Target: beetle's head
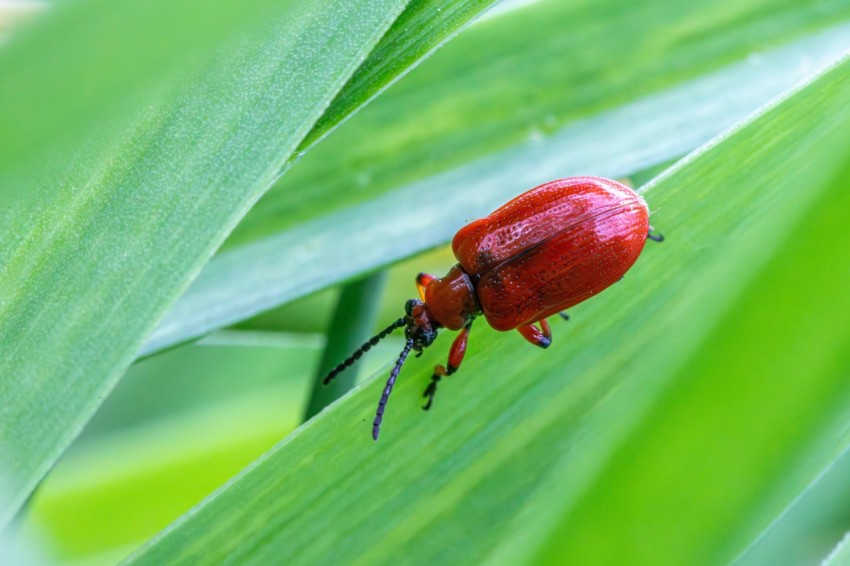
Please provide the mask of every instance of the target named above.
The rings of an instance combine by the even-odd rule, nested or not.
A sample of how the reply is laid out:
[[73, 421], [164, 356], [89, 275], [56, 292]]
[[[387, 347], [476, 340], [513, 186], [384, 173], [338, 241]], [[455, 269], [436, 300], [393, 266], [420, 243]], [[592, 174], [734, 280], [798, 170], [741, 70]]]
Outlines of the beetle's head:
[[408, 300], [405, 306], [405, 316], [398, 319], [386, 328], [368, 340], [350, 356], [330, 371], [322, 380], [325, 385], [331, 382], [334, 377], [358, 360], [365, 353], [398, 328], [405, 328], [406, 339], [405, 344], [391, 372], [377, 409], [376, 416], [373, 425], [373, 438], [377, 440], [385, 406], [393, 386], [411, 350], [416, 350], [417, 356], [422, 354], [423, 349], [431, 345], [437, 336], [437, 331], [440, 326], [431, 316], [425, 303], [420, 300]]
[[409, 299], [405, 305], [405, 334], [407, 338], [413, 341], [413, 349], [419, 353], [425, 348], [431, 345], [437, 336], [438, 325], [431, 316], [426, 305], [423, 301], [415, 299]]

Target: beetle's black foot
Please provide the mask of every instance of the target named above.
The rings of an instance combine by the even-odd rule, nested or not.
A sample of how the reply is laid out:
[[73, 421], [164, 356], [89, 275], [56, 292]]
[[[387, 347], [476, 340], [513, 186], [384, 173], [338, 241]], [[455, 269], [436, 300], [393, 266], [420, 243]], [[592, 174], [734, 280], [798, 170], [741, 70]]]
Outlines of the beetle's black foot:
[[562, 311], [558, 313], [560, 314], [559, 315], [563, 320], [568, 321], [571, 319], [566, 311]]
[[663, 242], [664, 240], [664, 236], [660, 233], [656, 232], [651, 226], [647, 235], [647, 238], [656, 242]]
[[423, 410], [429, 410], [432, 406], [434, 397], [437, 389], [437, 385], [440, 379], [440, 376], [436, 375], [432, 377], [432, 380], [427, 387], [422, 396], [427, 398], [426, 402], [423, 406]]

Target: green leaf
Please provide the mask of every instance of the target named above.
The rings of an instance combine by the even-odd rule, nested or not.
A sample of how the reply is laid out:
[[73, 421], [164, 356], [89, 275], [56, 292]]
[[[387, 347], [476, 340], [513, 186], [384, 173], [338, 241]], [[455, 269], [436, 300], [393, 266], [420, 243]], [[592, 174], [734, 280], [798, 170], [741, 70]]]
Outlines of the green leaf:
[[[777, 3], [724, 1], [710, 11], [660, 0], [633, 5], [612, 0], [591, 5], [544, 1], [474, 25], [308, 155], [246, 216], [224, 248], [181, 298], [142, 350], [146, 354], [199, 336], [340, 281], [350, 279], [451, 239], [457, 227], [531, 186], [557, 177], [590, 173], [618, 178], [681, 156], [850, 47], [850, 7], [836, 2]], [[604, 46], [604, 54], [585, 49], [585, 45]]]
[[405, 6], [406, 0], [201, 2], [195, 0], [120, 3], [91, 0], [60, 5], [0, 51], [0, 187], [4, 200], [0, 218], [5, 229], [0, 237], [0, 399], [0, 466], [0, 527], [4, 526], [104, 398], [165, 312], [251, 205], [271, 183], [325, 109]]
[[[638, 562], [680, 564], [684, 562], [723, 563], [732, 560], [850, 445], [845, 423], [850, 416], [850, 305], [844, 292], [850, 284], [850, 263], [842, 242], [850, 196], [846, 189], [850, 151], [850, 58], [846, 60], [717, 146], [670, 173], [647, 191], [647, 198], [667, 209], [658, 216], [676, 218], [671, 228], [681, 233], [683, 253], [692, 256], [688, 271], [669, 266], [664, 270], [682, 286], [662, 314], [645, 316], [635, 346], [643, 346], [621, 370], [630, 374], [595, 415], [586, 432], [602, 450], [586, 449], [579, 462], [560, 462], [552, 471], [566, 489], [558, 490], [560, 509], [543, 504], [559, 516], [538, 559], [554, 560], [568, 556], [605, 564], [625, 554]], [[711, 204], [712, 211], [681, 225], [682, 205], [688, 197], [694, 208]], [[627, 532], [615, 547], [599, 543], [613, 532]], [[677, 514], [686, 508], [691, 520], [683, 522]], [[723, 222], [724, 218], [739, 218], [737, 227]]]
[[782, 511], [735, 560], [737, 565], [789, 563], [800, 564], [817, 562], [823, 559], [847, 531], [849, 526], [846, 511], [850, 503], [850, 490], [847, 485], [846, 479], [850, 473], [850, 450], [846, 450], [808, 485], [787, 508]]
[[[306, 158], [245, 217], [225, 246], [248, 242], [343, 208], [357, 205], [403, 187], [488, 157], [492, 165], [524, 148], [524, 161], [508, 170], [512, 176], [538, 166], [545, 170], [515, 181], [514, 190], [524, 188], [529, 179], [549, 180], [548, 173], [565, 168], [594, 169], [613, 161], [609, 175], [632, 173], [633, 161], [652, 161], [654, 152], [678, 158], [847, 49], [850, 6], [842, 0], [713, 0], [710, 11], [700, 4], [658, 0], [629, 4], [614, 0], [575, 2], [541, 0], [475, 24], [427, 61]], [[625, 115], [610, 115], [608, 124], [593, 124], [600, 114], [627, 108], [636, 101], [644, 103]], [[647, 148], [641, 153], [619, 137], [635, 136]], [[576, 128], [568, 150], [561, 145], [564, 128]], [[599, 140], [621, 144], [600, 155]], [[411, 204], [430, 198], [424, 190]], [[505, 192], [486, 205], [500, 203]], [[579, 144], [590, 129], [593, 137]]]
[[326, 376], [363, 344], [373, 335], [380, 300], [384, 290], [385, 274], [380, 272], [345, 286], [340, 293], [333, 317], [328, 327], [328, 341], [320, 363], [314, 377], [312, 389], [303, 420], [308, 420], [352, 388], [356, 381], [358, 368], [346, 368], [329, 384], [323, 383]]
[[[120, 552], [109, 561], [113, 563], [162, 529], [299, 425], [312, 378], [322, 352], [325, 337], [317, 335], [225, 331], [213, 334], [196, 344], [170, 351], [133, 365], [86, 428], [34, 495], [26, 523], [26, 533], [42, 533], [54, 558], [63, 561]], [[365, 360], [361, 371], [376, 371], [400, 346], [398, 340], [379, 344], [373, 356]]]
[[301, 144], [302, 151], [313, 145], [331, 130], [412, 68], [418, 60], [424, 59], [446, 41], [455, 35], [463, 25], [494, 2], [494, 0], [413, 0], [396, 20], [377, 46], [373, 50], [325, 112], [314, 128]]
[[850, 205], [845, 179], [850, 178], [850, 58], [839, 64], [686, 159], [643, 189], [667, 242], [649, 248], [623, 282], [571, 311], [572, 321], [556, 327], [555, 345], [546, 351], [529, 347], [514, 333], [499, 333], [477, 323], [463, 369], [442, 386], [434, 408], [428, 415], [417, 410], [433, 364], [444, 357], [446, 341], [406, 367], [391, 400], [380, 443], [371, 442], [369, 426], [384, 375], [366, 383], [301, 428], [131, 558], [130, 563], [249, 561], [261, 563], [286, 557], [296, 563], [482, 562], [575, 562], [676, 564], [729, 562], [849, 445], [844, 423], [850, 418], [850, 299], [845, 217]]
[[846, 535], [834, 549], [822, 562], [822, 566], [839, 566], [846, 564], [850, 561], [850, 535]]

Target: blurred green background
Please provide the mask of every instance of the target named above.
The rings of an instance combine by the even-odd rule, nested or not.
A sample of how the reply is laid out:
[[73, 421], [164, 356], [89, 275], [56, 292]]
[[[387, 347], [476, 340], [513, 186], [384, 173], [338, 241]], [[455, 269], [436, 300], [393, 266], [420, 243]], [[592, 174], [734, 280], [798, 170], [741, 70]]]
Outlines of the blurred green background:
[[[151, 537], [280, 441], [300, 424], [325, 341], [324, 334], [338, 300], [339, 288], [332, 288], [312, 295], [239, 324], [235, 329], [217, 332], [194, 344], [180, 347], [135, 363], [34, 498], [25, 518], [50, 547], [56, 559], [75, 560], [88, 556], [107, 564], [123, 557], [137, 544]], [[438, 273], [454, 263], [449, 249], [439, 249], [393, 267], [378, 309], [381, 326], [401, 315], [403, 303], [417, 293], [411, 275], [424, 268]], [[377, 346], [353, 371], [363, 377], [385, 368], [401, 348], [402, 337], [394, 336]]]
[[[149, 563], [390, 563], [777, 564], [842, 563], [842, 540], [850, 525], [850, 458], [850, 257], [845, 230], [850, 179], [850, 4], [843, 0], [725, 0], [720, 2], [535, 0], [455, 1], [168, 3], [0, 2], [0, 178], [6, 232], [0, 240], [2, 351], [0, 442], [0, 518], [10, 517], [3, 561], [74, 564]], [[623, 283], [573, 310], [570, 322], [553, 321], [555, 344], [544, 353], [477, 323], [463, 370], [442, 387], [434, 412], [417, 409], [433, 365], [445, 361], [449, 336], [405, 368], [387, 414], [381, 443], [372, 444], [368, 430], [383, 380], [401, 345], [400, 334], [384, 341], [357, 365], [360, 386], [299, 430], [326, 346], [334, 359], [400, 315], [420, 270], [441, 275], [455, 262], [447, 245], [457, 228], [540, 182], [580, 173], [618, 178], [643, 191], [666, 243], [649, 248]], [[375, 324], [330, 325], [358, 304]], [[368, 276], [378, 288], [377, 298], [340, 291]]]

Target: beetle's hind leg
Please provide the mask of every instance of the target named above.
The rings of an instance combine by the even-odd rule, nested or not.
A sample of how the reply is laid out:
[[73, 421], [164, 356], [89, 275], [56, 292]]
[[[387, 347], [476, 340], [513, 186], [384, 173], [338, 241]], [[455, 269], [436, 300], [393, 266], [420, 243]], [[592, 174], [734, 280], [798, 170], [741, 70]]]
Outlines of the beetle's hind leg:
[[423, 273], [419, 273], [416, 279], [417, 288], [422, 301], [425, 301], [425, 289], [430, 282], [435, 279], [435, 276], [429, 274]]
[[660, 233], [655, 230], [652, 226], [650, 226], [647, 234], [647, 238], [656, 242], [664, 242], [664, 236]]
[[540, 328], [539, 329], [533, 324], [528, 324], [517, 328], [520, 334], [528, 341], [532, 344], [540, 347], [544, 349], [551, 345], [552, 339], [551, 329], [547, 320], [543, 319], [539, 321]]
[[465, 354], [470, 330], [472, 322], [470, 320], [463, 328], [454, 341], [449, 352], [448, 362], [446, 366], [438, 365], [436, 366], [430, 382], [422, 396], [427, 399], [422, 409], [429, 410], [432, 405], [439, 381], [444, 377], [454, 374], [462, 362]]

